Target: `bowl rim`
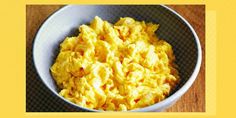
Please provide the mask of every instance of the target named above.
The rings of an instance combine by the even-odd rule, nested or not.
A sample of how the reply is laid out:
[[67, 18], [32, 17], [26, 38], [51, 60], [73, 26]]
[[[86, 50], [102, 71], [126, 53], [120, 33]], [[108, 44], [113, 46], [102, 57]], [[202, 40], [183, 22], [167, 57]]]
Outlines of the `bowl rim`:
[[[159, 102], [149, 106], [137, 109], [129, 110], [127, 111], [133, 112], [137, 112], [154, 111], [160, 108], [160, 109], [173, 103], [179, 99], [191, 86], [196, 79], [198, 74], [200, 70], [202, 59], [202, 54], [201, 45], [198, 37], [195, 31], [188, 21], [175, 11], [169, 7], [163, 4], [160, 4], [158, 5], [168, 10], [174, 14], [182, 20], [187, 26], [191, 31], [194, 37], [197, 48], [198, 53], [197, 62], [195, 66], [194, 70], [192, 74], [182, 87], [181, 87], [171, 95], [163, 100]], [[59, 93], [55, 91], [48, 87], [46, 83], [41, 77], [41, 75], [37, 67], [37, 65], [35, 62], [35, 46], [36, 44], [35, 43], [42, 31], [47, 25], [50, 19], [51, 19], [58, 14], [67, 9], [74, 6], [79, 6], [77, 5], [65, 5], [54, 12], [45, 19], [39, 27], [32, 43], [33, 44], [32, 49], [33, 64], [34, 64], [36, 71], [39, 76], [40, 79], [49, 90], [62, 100], [71, 105], [74, 107], [84, 110], [88, 111], [105, 112], [107, 112], [106, 111], [91, 109], [83, 107], [80, 106], [66, 99], [58, 94]], [[92, 6], [94, 5], [90, 5], [88, 6]]]

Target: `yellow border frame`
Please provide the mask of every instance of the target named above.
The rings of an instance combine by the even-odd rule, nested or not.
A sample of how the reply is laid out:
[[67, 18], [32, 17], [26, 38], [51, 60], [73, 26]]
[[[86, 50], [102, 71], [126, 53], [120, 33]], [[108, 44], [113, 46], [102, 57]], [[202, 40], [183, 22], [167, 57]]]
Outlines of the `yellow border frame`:
[[[222, 31], [222, 25], [218, 27], [219, 24], [218, 19], [222, 24], [223, 19], [218, 16], [219, 13], [226, 12], [226, 10], [222, 10], [222, 2], [211, 1], [201, 0], [159, 0], [158, 1], [152, 0], [131, 0], [127, 1], [121, 0], [105, 0], [101, 1], [91, 0], [89, 1], [79, 0], [21, 0], [15, 1], [11, 0], [12, 1], [4, 1], [1, 3], [0, 12], [3, 16], [1, 20], [0, 26], [2, 26], [1, 31], [3, 42], [0, 47], [2, 56], [0, 64], [2, 65], [3, 69], [1, 69], [1, 78], [3, 85], [0, 86], [1, 94], [0, 102], [1, 106], [1, 115], [15, 117], [57, 117], [55, 118], [64, 117], [125, 117], [179, 117], [183, 118], [184, 117], [207, 117], [228, 116], [227, 111], [222, 108], [228, 108], [224, 104], [222, 92], [224, 90], [219, 90], [219, 85], [215, 83], [221, 82], [223, 81], [218, 79], [218, 77], [222, 78], [224, 74], [217, 73], [220, 67], [225, 65], [222, 63], [218, 63], [219, 60], [223, 61], [223, 56], [219, 56], [219, 54], [223, 55], [219, 48], [224, 49], [219, 46], [219, 42], [222, 43], [222, 41], [216, 40], [220, 34], [218, 30]], [[206, 6], [206, 112], [187, 112], [169, 113], [165, 112], [159, 113], [154, 112], [142, 113], [73, 113], [61, 113], [57, 112], [53, 113], [42, 113], [38, 112], [34, 113], [26, 113], [25, 108], [26, 104], [25, 101], [26, 97], [25, 96], [26, 92], [25, 85], [26, 73], [25, 75], [26, 65], [25, 37], [26, 25], [25, 12], [25, 8], [26, 4], [205, 4]], [[229, 10], [233, 10], [233, 7], [227, 7]], [[232, 66], [236, 66], [236, 64], [232, 62]], [[225, 81], [229, 85], [235, 85]], [[227, 45], [234, 46], [228, 42]], [[228, 99], [233, 100], [234, 96]], [[235, 15], [231, 17], [235, 20]], [[226, 105], [231, 103], [226, 101]], [[229, 110], [232, 114], [233, 109]], [[225, 54], [226, 56], [230, 57], [229, 55]], [[9, 82], [11, 84], [4, 84]], [[230, 47], [225, 49], [231, 49]], [[229, 61], [233, 61], [231, 58]], [[225, 3], [230, 6], [230, 4]]]

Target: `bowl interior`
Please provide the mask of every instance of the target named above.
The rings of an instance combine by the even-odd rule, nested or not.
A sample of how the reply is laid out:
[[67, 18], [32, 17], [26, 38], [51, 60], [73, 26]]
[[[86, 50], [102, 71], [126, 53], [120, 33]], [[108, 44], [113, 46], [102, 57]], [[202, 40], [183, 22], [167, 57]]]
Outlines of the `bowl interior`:
[[58, 11], [51, 16], [46, 21], [41, 27], [37, 34], [34, 42], [33, 53], [34, 62], [39, 75], [48, 88], [57, 93], [57, 87], [50, 73], [49, 69], [53, 63], [58, 53], [59, 48], [59, 44], [68, 36], [76, 36], [78, 33], [78, 26], [89, 23], [96, 15], [107, 21], [114, 23], [119, 20], [120, 17], [131, 17], [137, 20], [143, 20], [147, 22], [151, 22], [161, 24], [157, 32], [156, 32], [160, 39], [164, 39], [173, 46], [175, 57], [176, 55], [176, 61], [181, 78], [181, 82], [178, 87], [179, 88], [187, 81], [192, 74], [195, 68], [197, 62], [198, 52], [197, 44], [194, 36], [191, 30], [184, 21], [175, 14], [169, 10], [162, 6], [158, 5], [95, 5], [71, 5], [63, 8]]

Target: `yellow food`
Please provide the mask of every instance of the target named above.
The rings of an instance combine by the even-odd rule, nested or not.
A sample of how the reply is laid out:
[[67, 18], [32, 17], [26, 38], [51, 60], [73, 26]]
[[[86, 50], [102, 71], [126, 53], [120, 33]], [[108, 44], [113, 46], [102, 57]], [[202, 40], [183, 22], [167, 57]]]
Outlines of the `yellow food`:
[[60, 95], [82, 107], [101, 110], [123, 111], [146, 107], [162, 100], [166, 98], [177, 83], [179, 79], [178, 72], [174, 63], [175, 57], [171, 45], [166, 42], [166, 41], [158, 39], [155, 33], [159, 25], [155, 24], [136, 21], [130, 17], [120, 18], [120, 20], [113, 25], [96, 16], [90, 25], [81, 25], [79, 28], [80, 34], [76, 37], [67, 37], [60, 45], [60, 51], [55, 62], [51, 68], [52, 75], [60, 89]]

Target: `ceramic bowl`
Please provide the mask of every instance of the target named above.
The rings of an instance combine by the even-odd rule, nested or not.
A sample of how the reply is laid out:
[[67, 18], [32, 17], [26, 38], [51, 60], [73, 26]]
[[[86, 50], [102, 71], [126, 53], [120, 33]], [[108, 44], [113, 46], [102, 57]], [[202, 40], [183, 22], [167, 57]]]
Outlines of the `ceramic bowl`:
[[96, 15], [107, 21], [114, 23], [119, 20], [120, 17], [131, 17], [137, 20], [143, 20], [147, 22], [151, 22], [161, 24], [157, 32], [156, 32], [160, 39], [164, 39], [173, 46], [174, 53], [176, 57], [176, 63], [178, 66], [179, 74], [180, 72], [181, 81], [176, 90], [169, 96], [162, 101], [153, 105], [130, 111], [162, 111], [169, 107], [177, 101], [191, 86], [195, 80], [199, 71], [201, 63], [202, 56], [200, 43], [198, 37], [196, 33], [190, 24], [182, 17], [178, 13], [164, 5], [69, 5], [60, 9], [50, 16], [43, 24], [38, 31], [34, 40], [33, 49], [33, 59], [35, 67], [40, 77], [43, 82], [54, 94], [62, 99], [66, 102], [80, 110], [89, 111], [99, 111], [81, 107], [71, 102], [60, 96], [56, 85], [51, 75], [49, 70], [53, 63], [58, 53], [59, 48], [59, 44], [68, 36], [74, 36], [78, 34], [78, 26], [89, 23]]

